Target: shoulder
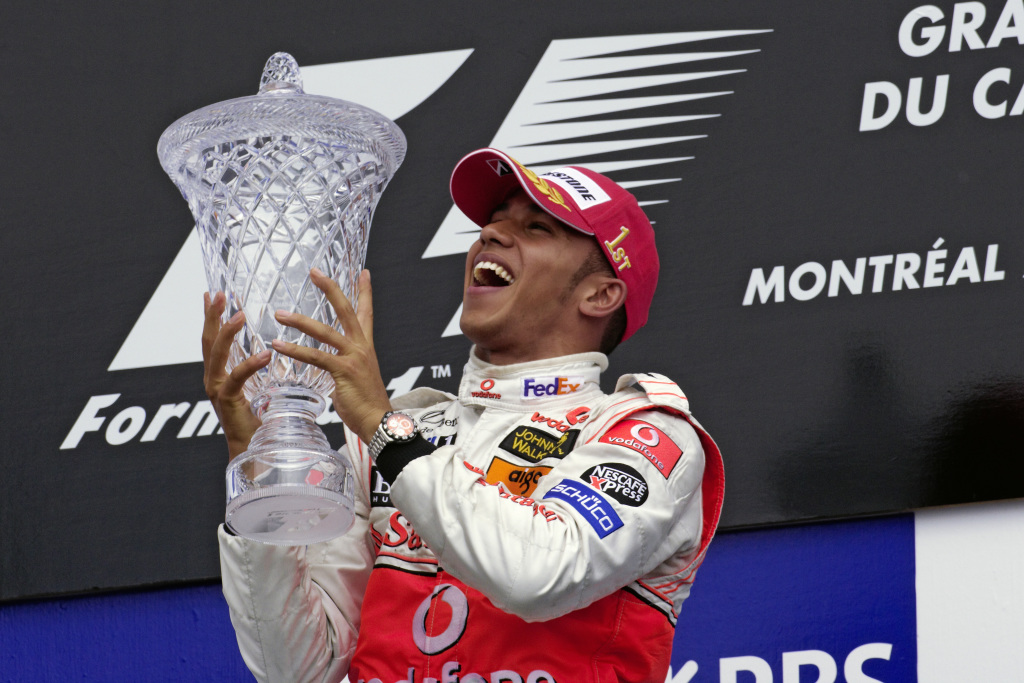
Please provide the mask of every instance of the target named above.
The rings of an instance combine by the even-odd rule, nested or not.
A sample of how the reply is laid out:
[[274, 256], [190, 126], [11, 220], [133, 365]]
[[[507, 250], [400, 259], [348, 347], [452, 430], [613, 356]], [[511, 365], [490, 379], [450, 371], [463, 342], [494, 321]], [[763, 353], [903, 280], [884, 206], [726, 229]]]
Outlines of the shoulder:
[[416, 409], [427, 408], [442, 404], [451, 402], [456, 400], [456, 396], [442, 391], [427, 387], [418, 387], [409, 392], [397, 397], [391, 399], [392, 407], [397, 410], [406, 410], [411, 411]]
[[703, 440], [698, 432], [700, 428], [692, 418], [686, 397], [676, 384], [662, 374], [636, 374], [623, 375], [617, 383], [615, 390], [593, 411], [583, 437], [584, 442], [606, 444], [631, 450], [653, 464], [664, 477], [669, 478], [681, 458], [703, 461]]
[[[620, 377], [616, 384], [614, 392], [606, 398], [593, 414], [590, 427], [591, 433], [603, 433], [618, 424], [640, 413], [649, 414], [653, 412], [663, 414], [663, 418], [653, 418], [664, 424], [680, 425], [679, 429], [684, 432], [692, 432], [694, 427], [700, 429], [690, 410], [689, 400], [677, 384], [665, 376], [654, 373], [631, 373]], [[688, 429], [681, 426], [686, 425]]]

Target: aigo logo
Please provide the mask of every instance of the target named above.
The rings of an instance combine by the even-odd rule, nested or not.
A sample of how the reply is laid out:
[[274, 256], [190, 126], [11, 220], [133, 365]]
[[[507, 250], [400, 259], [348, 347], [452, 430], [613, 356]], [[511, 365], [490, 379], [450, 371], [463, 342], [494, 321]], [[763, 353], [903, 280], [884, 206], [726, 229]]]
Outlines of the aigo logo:
[[502, 483], [518, 495], [528, 497], [532, 494], [541, 478], [550, 472], [553, 467], [545, 466], [520, 466], [495, 456], [487, 470], [486, 481], [491, 484]]

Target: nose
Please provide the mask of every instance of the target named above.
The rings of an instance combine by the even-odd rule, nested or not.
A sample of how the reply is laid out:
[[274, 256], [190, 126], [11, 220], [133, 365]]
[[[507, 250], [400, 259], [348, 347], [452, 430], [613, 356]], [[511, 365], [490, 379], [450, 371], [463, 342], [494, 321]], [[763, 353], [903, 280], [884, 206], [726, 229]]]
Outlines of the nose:
[[513, 226], [512, 221], [506, 220], [499, 220], [488, 223], [481, 229], [480, 240], [486, 245], [489, 243], [495, 243], [505, 247], [511, 246], [513, 238], [512, 233]]

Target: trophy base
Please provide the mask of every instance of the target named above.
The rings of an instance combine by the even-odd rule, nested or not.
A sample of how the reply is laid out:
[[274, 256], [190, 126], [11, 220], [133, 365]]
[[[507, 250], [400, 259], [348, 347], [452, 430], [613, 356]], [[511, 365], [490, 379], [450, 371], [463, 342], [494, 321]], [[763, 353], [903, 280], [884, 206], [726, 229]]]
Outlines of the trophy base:
[[322, 542], [338, 537], [350, 528], [354, 521], [351, 500], [340, 494], [310, 485], [279, 485], [271, 487], [247, 491], [230, 502], [226, 510], [225, 524], [236, 534], [255, 541], [275, 545], [304, 545]]
[[330, 447], [324, 434], [313, 420], [323, 407], [325, 400], [306, 387], [271, 387], [254, 399], [252, 406], [263, 422], [251, 439], [248, 450], [235, 457], [226, 469], [227, 501], [225, 523], [235, 534], [254, 541], [278, 545], [304, 545], [326, 541], [341, 535], [351, 527], [355, 519], [352, 468], [347, 458]]

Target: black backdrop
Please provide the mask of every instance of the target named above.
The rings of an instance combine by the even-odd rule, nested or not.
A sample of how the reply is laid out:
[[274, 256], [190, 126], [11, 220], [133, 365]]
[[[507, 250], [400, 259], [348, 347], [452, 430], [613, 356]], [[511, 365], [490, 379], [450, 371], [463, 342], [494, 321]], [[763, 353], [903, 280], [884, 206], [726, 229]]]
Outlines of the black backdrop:
[[[168, 3], [7, 4], [0, 27], [3, 79], [0, 255], [6, 342], [0, 426], [0, 599], [206, 579], [218, 575], [214, 527], [222, 517], [225, 450], [218, 434], [177, 436], [202, 396], [200, 363], [190, 362], [108, 370], [193, 228], [185, 203], [159, 167], [154, 150], [161, 131], [178, 117], [208, 103], [254, 93], [263, 63], [273, 51], [288, 50], [303, 66], [471, 49], [464, 63], [430, 96], [398, 120], [409, 139], [409, 156], [378, 207], [367, 262], [374, 274], [378, 346], [385, 381], [422, 367], [415, 382], [453, 391], [468, 348], [464, 337], [442, 335], [459, 304], [463, 256], [422, 257], [449, 210], [447, 174], [464, 152], [492, 143], [553, 41], [700, 31], [752, 32], [631, 50], [624, 57], [707, 51], [743, 52], [687, 68], [737, 70], [725, 76], [645, 86], [630, 97], [727, 90], [728, 96], [635, 109], [622, 117], [718, 114], [715, 118], [661, 123], [640, 132], [568, 133], [546, 138], [568, 144], [646, 137], [706, 137], [539, 161], [585, 163], [688, 157], [687, 161], [610, 172], [617, 180], [679, 179], [634, 189], [656, 223], [663, 270], [650, 325], [615, 352], [606, 381], [631, 370], [663, 371], [686, 389], [696, 414], [719, 442], [728, 464], [725, 528], [857, 515], [1023, 495], [1024, 360], [1022, 337], [1022, 117], [1012, 111], [1024, 81], [1024, 47], [1015, 35], [1014, 3], [986, 2], [987, 16], [962, 39], [950, 26], [965, 6], [938, 0], [944, 19], [918, 22], [910, 40], [925, 43], [923, 28], [945, 27], [941, 41], [928, 55], [913, 57], [900, 48], [899, 27], [919, 2], [766, 3], [753, 0], [678, 3], [665, 0], [625, 9], [622, 3]], [[872, 291], [878, 265], [866, 264], [862, 294], [814, 292], [815, 274], [877, 256], [891, 256], [877, 292]], [[862, 118], [881, 119], [887, 99], [862, 113], [867, 83], [899, 88], [903, 106], [890, 124], [862, 131]], [[907, 121], [912, 79], [921, 78], [920, 109], [928, 113], [943, 76], [949, 76], [944, 112], [927, 126]], [[992, 106], [1006, 101], [1006, 116], [986, 119], [975, 104], [975, 85], [995, 69], [1005, 69], [982, 96]], [[927, 287], [894, 286], [895, 263], [921, 260], [912, 282], [924, 285], [929, 255], [941, 238]], [[744, 304], [752, 280], [782, 272], [781, 286]], [[95, 412], [101, 423], [68, 444], [74, 426], [88, 427], [87, 405], [115, 395]], [[162, 405], [180, 411], [150, 440], [144, 435]], [[678, 67], [646, 64], [632, 76], [677, 74]], [[609, 117], [577, 114], [569, 121], [584, 124]], [[328, 424], [328, 437], [340, 442], [340, 426]], [[537, 156], [528, 146], [510, 153]]]

